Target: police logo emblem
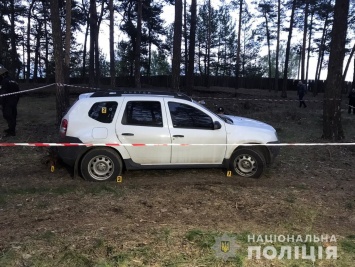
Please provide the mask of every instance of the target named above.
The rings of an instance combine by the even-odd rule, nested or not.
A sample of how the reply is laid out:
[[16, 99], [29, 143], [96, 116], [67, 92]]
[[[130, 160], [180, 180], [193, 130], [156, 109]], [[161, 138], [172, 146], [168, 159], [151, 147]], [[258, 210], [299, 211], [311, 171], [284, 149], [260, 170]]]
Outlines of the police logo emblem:
[[221, 235], [223, 236], [217, 237], [215, 239], [215, 243], [212, 247], [216, 254], [216, 257], [221, 258], [226, 261], [228, 258], [232, 258], [236, 256], [236, 251], [239, 247], [236, 243], [236, 239], [235, 237], [231, 237], [226, 234]]

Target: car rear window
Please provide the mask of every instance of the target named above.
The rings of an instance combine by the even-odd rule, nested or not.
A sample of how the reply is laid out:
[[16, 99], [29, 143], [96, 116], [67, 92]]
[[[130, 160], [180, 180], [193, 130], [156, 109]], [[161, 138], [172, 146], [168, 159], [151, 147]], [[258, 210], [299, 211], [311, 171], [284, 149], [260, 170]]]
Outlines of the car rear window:
[[110, 123], [112, 122], [115, 115], [117, 109], [118, 103], [113, 101], [108, 101], [104, 102], [98, 102], [94, 104], [91, 108], [88, 113], [89, 117], [97, 121], [104, 123]]

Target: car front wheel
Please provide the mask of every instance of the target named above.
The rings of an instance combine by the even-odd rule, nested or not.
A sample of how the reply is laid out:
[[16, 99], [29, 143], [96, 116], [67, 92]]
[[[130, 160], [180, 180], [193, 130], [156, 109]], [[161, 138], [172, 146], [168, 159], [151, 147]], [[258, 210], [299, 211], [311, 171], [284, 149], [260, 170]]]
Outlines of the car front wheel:
[[94, 181], [106, 181], [113, 180], [117, 178], [117, 176], [121, 175], [123, 166], [122, 161], [118, 154], [113, 151], [112, 149], [108, 148], [94, 148], [85, 154], [81, 162], [81, 172], [84, 179]]
[[243, 177], [254, 178], [259, 178], [262, 174], [266, 165], [265, 157], [263, 155], [260, 151], [254, 148], [240, 148], [235, 151], [232, 155], [230, 161], [230, 167], [233, 173]]

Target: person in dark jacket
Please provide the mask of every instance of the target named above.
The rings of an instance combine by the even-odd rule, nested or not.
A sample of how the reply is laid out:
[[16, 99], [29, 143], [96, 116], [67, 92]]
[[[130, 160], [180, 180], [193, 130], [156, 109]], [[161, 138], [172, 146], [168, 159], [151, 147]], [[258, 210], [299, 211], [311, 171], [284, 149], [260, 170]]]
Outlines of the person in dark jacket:
[[348, 97], [349, 97], [349, 102], [348, 113], [351, 114], [351, 109], [353, 110], [353, 114], [355, 114], [355, 88], [353, 88]]
[[[16, 134], [17, 107], [19, 99], [19, 94], [15, 94], [13, 95], [9, 95], [0, 97], [0, 103], [2, 106], [3, 117], [7, 122], [9, 128], [4, 130], [5, 134], [5, 137], [10, 136], [15, 136]], [[13, 80], [10, 77], [7, 69], [1, 66], [0, 67], [0, 86], [1, 84], [0, 92], [0, 96], [5, 94], [17, 92], [19, 91], [19, 87], [17, 83]]]
[[301, 106], [303, 105], [305, 109], [307, 107], [304, 100], [303, 99], [304, 96], [306, 92], [306, 86], [301, 82], [303, 81], [299, 81], [297, 87], [297, 95], [298, 93], [300, 104], [299, 102], [299, 107], [303, 107]]

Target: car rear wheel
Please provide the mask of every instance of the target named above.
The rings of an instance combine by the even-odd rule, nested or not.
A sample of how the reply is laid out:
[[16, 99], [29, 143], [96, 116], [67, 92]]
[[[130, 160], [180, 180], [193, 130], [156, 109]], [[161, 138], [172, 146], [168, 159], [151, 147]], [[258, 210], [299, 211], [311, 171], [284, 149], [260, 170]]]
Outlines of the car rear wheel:
[[254, 148], [240, 148], [235, 151], [232, 155], [230, 161], [230, 167], [233, 173], [243, 177], [254, 178], [259, 178], [262, 174], [266, 165], [265, 157], [260, 151]]
[[113, 151], [112, 149], [108, 148], [94, 148], [85, 154], [81, 162], [81, 172], [84, 179], [94, 181], [105, 181], [114, 180], [121, 175], [123, 167], [122, 161], [118, 154]]

